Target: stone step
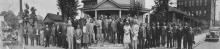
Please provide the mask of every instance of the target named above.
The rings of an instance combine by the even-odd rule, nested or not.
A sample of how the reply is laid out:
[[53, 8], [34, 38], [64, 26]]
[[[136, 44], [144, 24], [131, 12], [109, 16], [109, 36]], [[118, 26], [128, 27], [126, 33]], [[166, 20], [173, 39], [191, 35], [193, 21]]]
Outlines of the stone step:
[[88, 47], [88, 49], [128, 49], [124, 46], [122, 45], [124, 44], [111, 44], [107, 43], [109, 44], [95, 44]]

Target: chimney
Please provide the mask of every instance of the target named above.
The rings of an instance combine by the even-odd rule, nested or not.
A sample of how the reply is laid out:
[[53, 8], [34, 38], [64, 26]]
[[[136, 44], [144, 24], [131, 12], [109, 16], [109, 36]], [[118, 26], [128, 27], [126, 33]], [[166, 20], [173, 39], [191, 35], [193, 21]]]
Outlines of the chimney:
[[59, 12], [57, 12], [57, 15], [59, 15]]

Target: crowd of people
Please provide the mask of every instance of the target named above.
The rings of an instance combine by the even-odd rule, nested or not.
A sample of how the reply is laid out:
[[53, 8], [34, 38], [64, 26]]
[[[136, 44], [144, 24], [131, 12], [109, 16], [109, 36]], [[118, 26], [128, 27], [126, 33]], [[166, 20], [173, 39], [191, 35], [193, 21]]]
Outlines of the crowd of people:
[[[174, 24], [164, 23], [166, 22], [161, 23], [157, 22], [158, 23], [152, 23], [151, 25], [147, 25], [147, 23], [140, 21], [137, 16], [124, 18], [119, 18], [107, 16], [102, 16], [97, 18], [90, 18], [92, 17], [87, 18], [83, 18], [80, 20], [74, 20], [77, 22], [71, 22], [69, 19], [68, 23], [46, 25], [45, 29], [43, 29], [39, 31], [39, 35], [36, 41], [37, 41], [38, 45], [43, 45], [46, 47], [50, 46], [50, 45], [62, 47], [68, 49], [74, 49], [89, 48], [87, 47], [93, 44], [101, 44], [105, 42], [107, 42], [117, 44], [122, 44], [126, 47], [128, 47], [132, 49], [142, 49], [156, 47], [160, 47], [162, 46], [170, 48], [176, 47], [179, 49], [181, 49], [181, 47], [183, 43], [183, 48], [192, 49], [192, 46], [194, 42], [194, 35], [193, 28], [188, 25], [187, 23], [182, 24]], [[46, 42], [41, 42], [44, 41]]]

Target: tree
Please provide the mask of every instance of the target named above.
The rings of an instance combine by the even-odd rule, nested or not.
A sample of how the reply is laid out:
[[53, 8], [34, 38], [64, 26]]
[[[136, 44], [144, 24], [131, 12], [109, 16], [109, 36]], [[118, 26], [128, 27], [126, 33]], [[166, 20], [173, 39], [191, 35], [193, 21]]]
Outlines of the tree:
[[34, 8], [36, 7], [31, 7], [30, 12], [31, 10], [30, 19], [30, 25], [31, 23], [33, 27], [34, 25], [34, 24], [37, 20], [36, 10], [38, 10]]
[[129, 10], [130, 12], [129, 11], [130, 15], [131, 16], [139, 15], [141, 10], [142, 10], [142, 7], [140, 2], [133, 1], [132, 0], [133, 4]]
[[22, 18], [25, 24], [26, 24], [27, 20], [28, 22], [29, 14], [29, 5], [27, 4], [25, 4], [26, 9], [24, 10], [24, 14]]
[[13, 13], [10, 9], [9, 11], [5, 11], [1, 12], [1, 15], [3, 15], [5, 20], [8, 25], [9, 26], [13, 28], [14, 29], [16, 29], [18, 25], [18, 18], [14, 13], [14, 11]]
[[2, 11], [0, 15], [3, 16], [8, 12], [6, 11]]
[[153, 15], [153, 17], [151, 17], [152, 22], [153, 21], [159, 22], [163, 22], [166, 21], [164, 22], [171, 20], [168, 16], [169, 15], [168, 12], [168, 8], [169, 8], [168, 4], [169, 0], [154, 0], [155, 4], [152, 8], [153, 11], [151, 15]]
[[75, 19], [75, 17], [78, 13], [77, 12], [77, 7], [79, 7], [78, 2], [78, 0], [57, 0], [58, 4], [57, 4], [59, 8], [59, 9], [61, 12], [62, 16], [65, 22], [69, 17], [72, 21], [73, 23], [73, 19]]

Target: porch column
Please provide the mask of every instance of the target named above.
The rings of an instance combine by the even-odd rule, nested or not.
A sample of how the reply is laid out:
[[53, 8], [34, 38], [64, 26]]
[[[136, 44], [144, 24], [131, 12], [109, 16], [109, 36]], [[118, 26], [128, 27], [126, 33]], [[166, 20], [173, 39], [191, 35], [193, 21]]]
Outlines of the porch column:
[[95, 18], [97, 21], [97, 10], [95, 10]]
[[119, 10], [119, 18], [121, 18], [121, 10]]

